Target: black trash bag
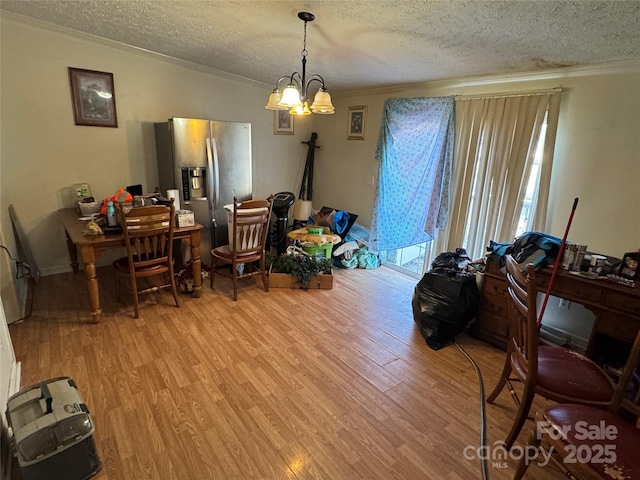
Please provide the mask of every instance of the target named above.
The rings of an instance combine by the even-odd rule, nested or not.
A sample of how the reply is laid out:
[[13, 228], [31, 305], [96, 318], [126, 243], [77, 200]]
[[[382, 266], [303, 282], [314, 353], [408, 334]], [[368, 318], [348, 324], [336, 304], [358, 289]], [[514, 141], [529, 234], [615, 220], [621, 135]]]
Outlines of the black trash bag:
[[471, 261], [471, 259], [464, 248], [456, 248], [455, 252], [444, 252], [439, 254], [434, 260], [431, 265], [432, 269], [441, 268], [448, 268], [456, 270], [465, 270], [467, 266]]
[[480, 293], [477, 287], [475, 274], [458, 271], [447, 268], [439, 268], [431, 270], [425, 274], [416, 286], [412, 300], [414, 320], [418, 326], [429, 347], [436, 350], [444, 347], [466, 328], [466, 327], [477, 315], [480, 298]]

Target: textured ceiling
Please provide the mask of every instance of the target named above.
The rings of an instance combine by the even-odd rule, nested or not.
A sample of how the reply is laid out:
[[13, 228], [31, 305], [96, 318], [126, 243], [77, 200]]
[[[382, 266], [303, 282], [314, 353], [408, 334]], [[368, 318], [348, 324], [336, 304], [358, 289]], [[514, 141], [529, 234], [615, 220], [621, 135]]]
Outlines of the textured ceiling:
[[331, 91], [430, 81], [447, 78], [538, 70], [564, 66], [595, 64], [640, 58], [640, 1], [426, 1], [328, 0], [284, 1], [137, 0], [133, 1], [99, 0], [0, 0], [0, 10], [90, 34], [272, 85], [279, 77], [300, 69], [304, 23], [296, 17], [300, 10], [316, 14], [316, 20], [308, 25], [307, 49], [308, 53], [307, 74], [320, 73]]

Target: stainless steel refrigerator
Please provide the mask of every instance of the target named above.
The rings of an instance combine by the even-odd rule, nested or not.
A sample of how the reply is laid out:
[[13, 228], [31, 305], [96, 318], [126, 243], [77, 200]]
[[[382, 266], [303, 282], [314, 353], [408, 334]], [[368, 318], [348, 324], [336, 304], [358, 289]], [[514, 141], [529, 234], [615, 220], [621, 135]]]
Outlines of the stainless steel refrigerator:
[[194, 211], [196, 222], [203, 225], [201, 247], [201, 257], [204, 264], [210, 264], [210, 251], [212, 247], [228, 244], [228, 216], [224, 206], [233, 203], [234, 195], [241, 201], [252, 198], [252, 164], [251, 123], [222, 122], [203, 119], [172, 118], [165, 122], [154, 124], [158, 164], [159, 186], [164, 195], [170, 189], [179, 189], [180, 208]]

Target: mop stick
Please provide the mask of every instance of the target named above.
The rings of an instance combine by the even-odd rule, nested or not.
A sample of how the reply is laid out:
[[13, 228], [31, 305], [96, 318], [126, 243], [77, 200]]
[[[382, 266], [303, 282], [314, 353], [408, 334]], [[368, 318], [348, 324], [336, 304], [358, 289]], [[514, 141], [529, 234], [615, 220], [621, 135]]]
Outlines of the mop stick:
[[564, 235], [561, 241], [558, 254], [556, 258], [549, 282], [544, 300], [541, 309], [537, 323], [539, 327], [541, 324], [553, 283], [555, 279], [559, 265], [564, 254], [564, 250], [568, 234], [572, 221], [578, 202], [577, 196], [574, 200], [573, 205]]

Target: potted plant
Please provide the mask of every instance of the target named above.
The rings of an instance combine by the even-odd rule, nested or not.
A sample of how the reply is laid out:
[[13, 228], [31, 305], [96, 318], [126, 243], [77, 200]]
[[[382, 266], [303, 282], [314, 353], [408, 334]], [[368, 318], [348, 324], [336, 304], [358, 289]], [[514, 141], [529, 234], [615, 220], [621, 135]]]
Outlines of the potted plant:
[[281, 287], [290, 288], [324, 288], [328, 289], [332, 288], [333, 280], [332, 272], [333, 266], [333, 262], [331, 258], [318, 257], [309, 255], [303, 253], [297, 254], [286, 253], [278, 256], [270, 255], [267, 256], [267, 263], [269, 267], [269, 286], [277, 288]]

